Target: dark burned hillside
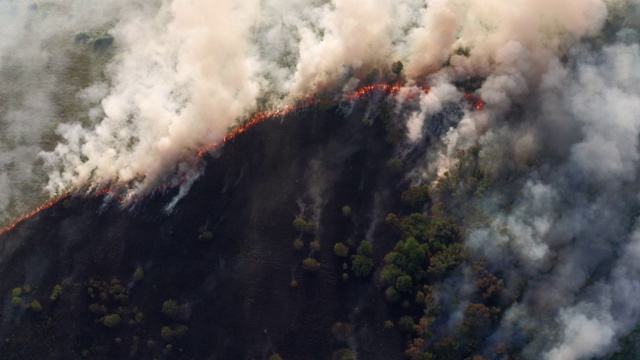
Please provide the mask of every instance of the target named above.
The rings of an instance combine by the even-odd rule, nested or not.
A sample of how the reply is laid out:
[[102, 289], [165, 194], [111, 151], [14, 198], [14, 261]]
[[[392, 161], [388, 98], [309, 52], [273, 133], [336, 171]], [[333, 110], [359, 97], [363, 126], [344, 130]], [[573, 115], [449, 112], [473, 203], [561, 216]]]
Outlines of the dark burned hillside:
[[[334, 243], [348, 243], [353, 254], [369, 230], [373, 238], [373, 272], [381, 268], [383, 256], [392, 249], [396, 240], [387, 226], [370, 227], [381, 221], [389, 210], [397, 209], [403, 185], [399, 174], [386, 170], [395, 146], [383, 140], [391, 128], [376, 120], [372, 126], [363, 121], [362, 108], [345, 118], [334, 108], [303, 113], [258, 125], [226, 145], [219, 154], [206, 160], [206, 171], [168, 216], [163, 209], [173, 194], [155, 195], [126, 210], [100, 199], [69, 199], [23, 223], [0, 239], [0, 289], [2, 314], [0, 320], [0, 359], [210, 358], [220, 359], [267, 358], [278, 352], [284, 359], [326, 359], [348, 353], [339, 349], [353, 347], [362, 358], [379, 359], [400, 358], [405, 342], [395, 329], [385, 329], [385, 320], [393, 319], [376, 281], [367, 273], [359, 278], [342, 264], [351, 267], [349, 258], [338, 258], [333, 251]], [[319, 270], [304, 271], [303, 260], [310, 257], [320, 262]], [[302, 233], [291, 225], [298, 215], [311, 225]], [[293, 244], [295, 238], [303, 240], [302, 249], [296, 250]]]
[[[500, 188], [501, 179], [488, 177], [478, 162], [478, 147], [457, 154], [458, 163], [432, 188], [429, 184], [412, 185], [407, 179], [408, 169], [416, 169], [428, 146], [428, 140], [407, 150], [398, 141], [403, 129], [393, 121], [385, 100], [359, 104], [346, 115], [341, 106], [309, 109], [282, 119], [258, 124], [226, 144], [221, 151], [205, 158], [203, 174], [170, 212], [164, 210], [179, 190], [151, 196], [126, 209], [102, 198], [68, 198], [0, 237], [0, 360], [9, 359], [355, 359], [515, 359], [530, 335], [523, 334], [506, 345], [492, 337], [509, 307], [523, 301], [527, 279], [506, 276], [463, 245], [464, 231], [490, 221], [473, 202]], [[430, 124], [453, 122], [462, 114], [456, 107], [434, 116]], [[633, 333], [624, 346], [633, 350]]]

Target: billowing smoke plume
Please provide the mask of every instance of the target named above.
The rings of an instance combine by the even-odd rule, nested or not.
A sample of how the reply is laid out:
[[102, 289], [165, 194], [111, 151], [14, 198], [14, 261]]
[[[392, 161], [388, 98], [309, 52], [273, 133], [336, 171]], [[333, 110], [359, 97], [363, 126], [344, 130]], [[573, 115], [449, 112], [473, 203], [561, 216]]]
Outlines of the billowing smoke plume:
[[[406, 117], [408, 147], [426, 136], [443, 136], [424, 158], [428, 167], [415, 170], [416, 177], [430, 182], [452, 166], [455, 151], [480, 144], [482, 164], [496, 180], [508, 173], [518, 174], [506, 193], [485, 196], [477, 205], [494, 219], [490, 226], [468, 231], [467, 244], [499, 269], [513, 269], [510, 278], [529, 280], [522, 302], [505, 313], [499, 330], [491, 336], [497, 342], [522, 343], [523, 354], [529, 358], [578, 359], [605, 354], [638, 320], [640, 308], [633, 300], [640, 294], [638, 250], [640, 226], [633, 216], [638, 210], [638, 147], [640, 102], [639, 63], [634, 2], [595, 0], [484, 0], [384, 0], [92, 1], [61, 0], [32, 2], [7, 1], [0, 4], [0, 79], [1, 167], [0, 211], [4, 222], [40, 202], [44, 196], [112, 187], [132, 196], [154, 190], [161, 182], [175, 183], [192, 170], [198, 150], [221, 139], [229, 130], [259, 110], [280, 108], [317, 93], [354, 89], [375, 68], [389, 74], [392, 61], [403, 61], [403, 87], [396, 95], [400, 105], [410, 97], [419, 97], [419, 107]], [[466, 111], [457, 123], [447, 123], [442, 132], [429, 132], [431, 119], [452, 103], [464, 101], [465, 94], [458, 84], [475, 78], [484, 79], [475, 94], [485, 101], [484, 111]], [[602, 33], [603, 25], [615, 15], [619, 28]]]

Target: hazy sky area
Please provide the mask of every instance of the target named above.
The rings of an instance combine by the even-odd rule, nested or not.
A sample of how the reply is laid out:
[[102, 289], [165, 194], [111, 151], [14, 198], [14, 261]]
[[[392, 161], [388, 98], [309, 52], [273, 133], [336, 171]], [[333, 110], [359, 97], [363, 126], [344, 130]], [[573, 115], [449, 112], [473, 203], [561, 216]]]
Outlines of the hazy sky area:
[[[161, 183], [173, 183], [192, 171], [197, 152], [260, 109], [278, 109], [323, 91], [338, 94], [357, 88], [375, 67], [388, 74], [392, 61], [404, 63], [402, 90], [394, 94], [399, 120], [406, 123], [407, 133], [402, 146], [408, 148], [429, 134], [429, 120], [448, 103], [463, 101], [464, 91], [453, 84], [473, 78], [485, 79], [476, 93], [486, 104], [482, 111], [466, 110], [462, 119], [444, 132], [411, 175], [415, 182], [431, 183], [455, 163], [453, 153], [480, 144], [482, 163], [496, 178], [514, 172], [513, 189], [485, 197], [476, 205], [492, 216], [490, 225], [466, 230], [466, 245], [487, 256], [493, 270], [509, 270], [507, 278], [529, 280], [523, 301], [509, 309], [493, 338], [494, 342], [522, 343], [524, 358], [587, 359], [615, 349], [619, 337], [631, 331], [640, 319], [640, 226], [635, 215], [639, 209], [640, 62], [638, 1], [551, 0], [365, 0], [107, 1], [85, 0], [34, 1], [0, 0], [0, 155], [0, 222], [4, 225], [53, 196], [75, 191], [83, 193], [112, 188], [129, 198], [152, 191]], [[410, 95], [420, 105], [411, 111], [400, 111]], [[500, 206], [508, 195], [509, 210]], [[428, 94], [421, 91], [423, 85], [432, 88]]]

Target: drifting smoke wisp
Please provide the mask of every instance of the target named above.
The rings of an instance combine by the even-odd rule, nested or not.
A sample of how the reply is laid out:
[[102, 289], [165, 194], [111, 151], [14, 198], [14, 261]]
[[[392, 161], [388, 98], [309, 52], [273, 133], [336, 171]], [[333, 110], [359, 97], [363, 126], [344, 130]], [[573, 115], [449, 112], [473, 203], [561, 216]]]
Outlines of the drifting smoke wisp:
[[[258, 110], [289, 106], [316, 93], [354, 90], [375, 67], [387, 74], [392, 61], [404, 62], [403, 87], [395, 96], [400, 105], [410, 96], [419, 96], [419, 108], [406, 117], [408, 147], [426, 136], [429, 119], [465, 96], [454, 84], [473, 78], [485, 79], [475, 95], [485, 100], [484, 112], [465, 112], [459, 122], [447, 125], [437, 149], [425, 155], [428, 171], [414, 171], [429, 180], [450, 168], [455, 151], [480, 144], [483, 166], [497, 178], [508, 172], [518, 173], [510, 199], [487, 196], [479, 205], [495, 219], [491, 226], [468, 232], [468, 245], [488, 258], [493, 267], [512, 270], [510, 277], [530, 279], [523, 301], [505, 313], [499, 330], [491, 336], [498, 342], [525, 342], [523, 355], [530, 358], [577, 359], [605, 354], [638, 322], [640, 307], [632, 301], [640, 294], [639, 267], [640, 225], [633, 216], [638, 207], [638, 148], [640, 101], [640, 51], [635, 43], [633, 2], [594, 0], [484, 0], [363, 0], [113, 1], [109, 2], [65, 0], [31, 2], [0, 1], [0, 122], [0, 183], [5, 190], [0, 196], [1, 222], [38, 205], [46, 196], [75, 191], [98, 191], [108, 186], [132, 196], [152, 191], [161, 183], [173, 183], [192, 170], [198, 151], [221, 139], [233, 127]], [[627, 15], [617, 43], [602, 46], [600, 32], [610, 10], [622, 8]], [[86, 46], [84, 40], [103, 37], [106, 47]], [[538, 333], [530, 335], [531, 323]], [[525, 333], [525, 340], [512, 334]]]

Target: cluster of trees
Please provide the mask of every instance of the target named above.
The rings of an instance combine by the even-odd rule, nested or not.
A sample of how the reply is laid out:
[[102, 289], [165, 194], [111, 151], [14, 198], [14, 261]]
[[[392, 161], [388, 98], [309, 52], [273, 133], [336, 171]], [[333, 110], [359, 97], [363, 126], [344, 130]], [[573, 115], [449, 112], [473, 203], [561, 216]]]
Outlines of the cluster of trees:
[[[392, 251], [384, 257], [384, 266], [380, 274], [385, 299], [393, 306], [400, 306], [401, 315], [394, 326], [406, 334], [408, 340], [405, 356], [411, 360], [481, 358], [474, 355], [484, 347], [484, 339], [498, 322], [508, 299], [504, 298], [504, 283], [499, 276], [490, 272], [487, 268], [484, 259], [478, 259], [463, 245], [463, 223], [468, 226], [474, 222], [469, 217], [469, 200], [483, 195], [491, 184], [487, 175], [479, 164], [479, 147], [473, 147], [457, 154], [457, 164], [432, 188], [428, 185], [411, 186], [401, 194], [401, 201], [406, 210], [417, 211], [400, 216], [392, 213], [386, 217], [386, 223], [394, 228], [399, 239]], [[460, 265], [472, 270], [476, 277], [475, 282], [476, 291], [467, 298], [468, 304], [462, 312], [462, 320], [452, 329], [434, 333], [433, 324], [439, 316], [443, 316], [436, 292], [437, 285], [449, 277]], [[384, 327], [394, 328], [393, 322], [388, 321]], [[400, 168], [395, 161], [391, 166]]]
[[12, 306], [16, 308], [28, 309], [32, 311], [37, 313], [42, 311], [42, 306], [40, 302], [37, 298], [35, 293], [30, 285], [26, 283], [26, 285], [12, 289]]
[[[88, 282], [87, 292], [93, 302], [89, 306], [89, 311], [96, 316], [95, 323], [101, 323], [108, 328], [117, 328], [123, 323], [133, 326], [141, 323], [145, 314], [136, 307], [131, 310], [129, 306], [129, 297], [130, 287], [124, 287], [119, 279], [115, 278], [110, 280], [100, 280], [90, 279]], [[141, 268], [137, 268], [133, 276], [134, 282], [142, 281], [144, 274]], [[51, 296], [52, 299], [57, 299], [62, 289], [56, 286]]]
[[[352, 251], [354, 245], [353, 241], [349, 240], [345, 243], [342, 242], [334, 244], [333, 251], [336, 256], [344, 260], [343, 266], [343, 270], [347, 270], [350, 268], [353, 273], [356, 277], [365, 277], [369, 275], [373, 269], [374, 263], [372, 258], [373, 252], [373, 247], [370, 241], [365, 240], [361, 241], [359, 245], [355, 251], [356, 253], [350, 256], [349, 255]], [[350, 277], [345, 271], [342, 276], [345, 281]], [[349, 260], [351, 265], [349, 267]]]

